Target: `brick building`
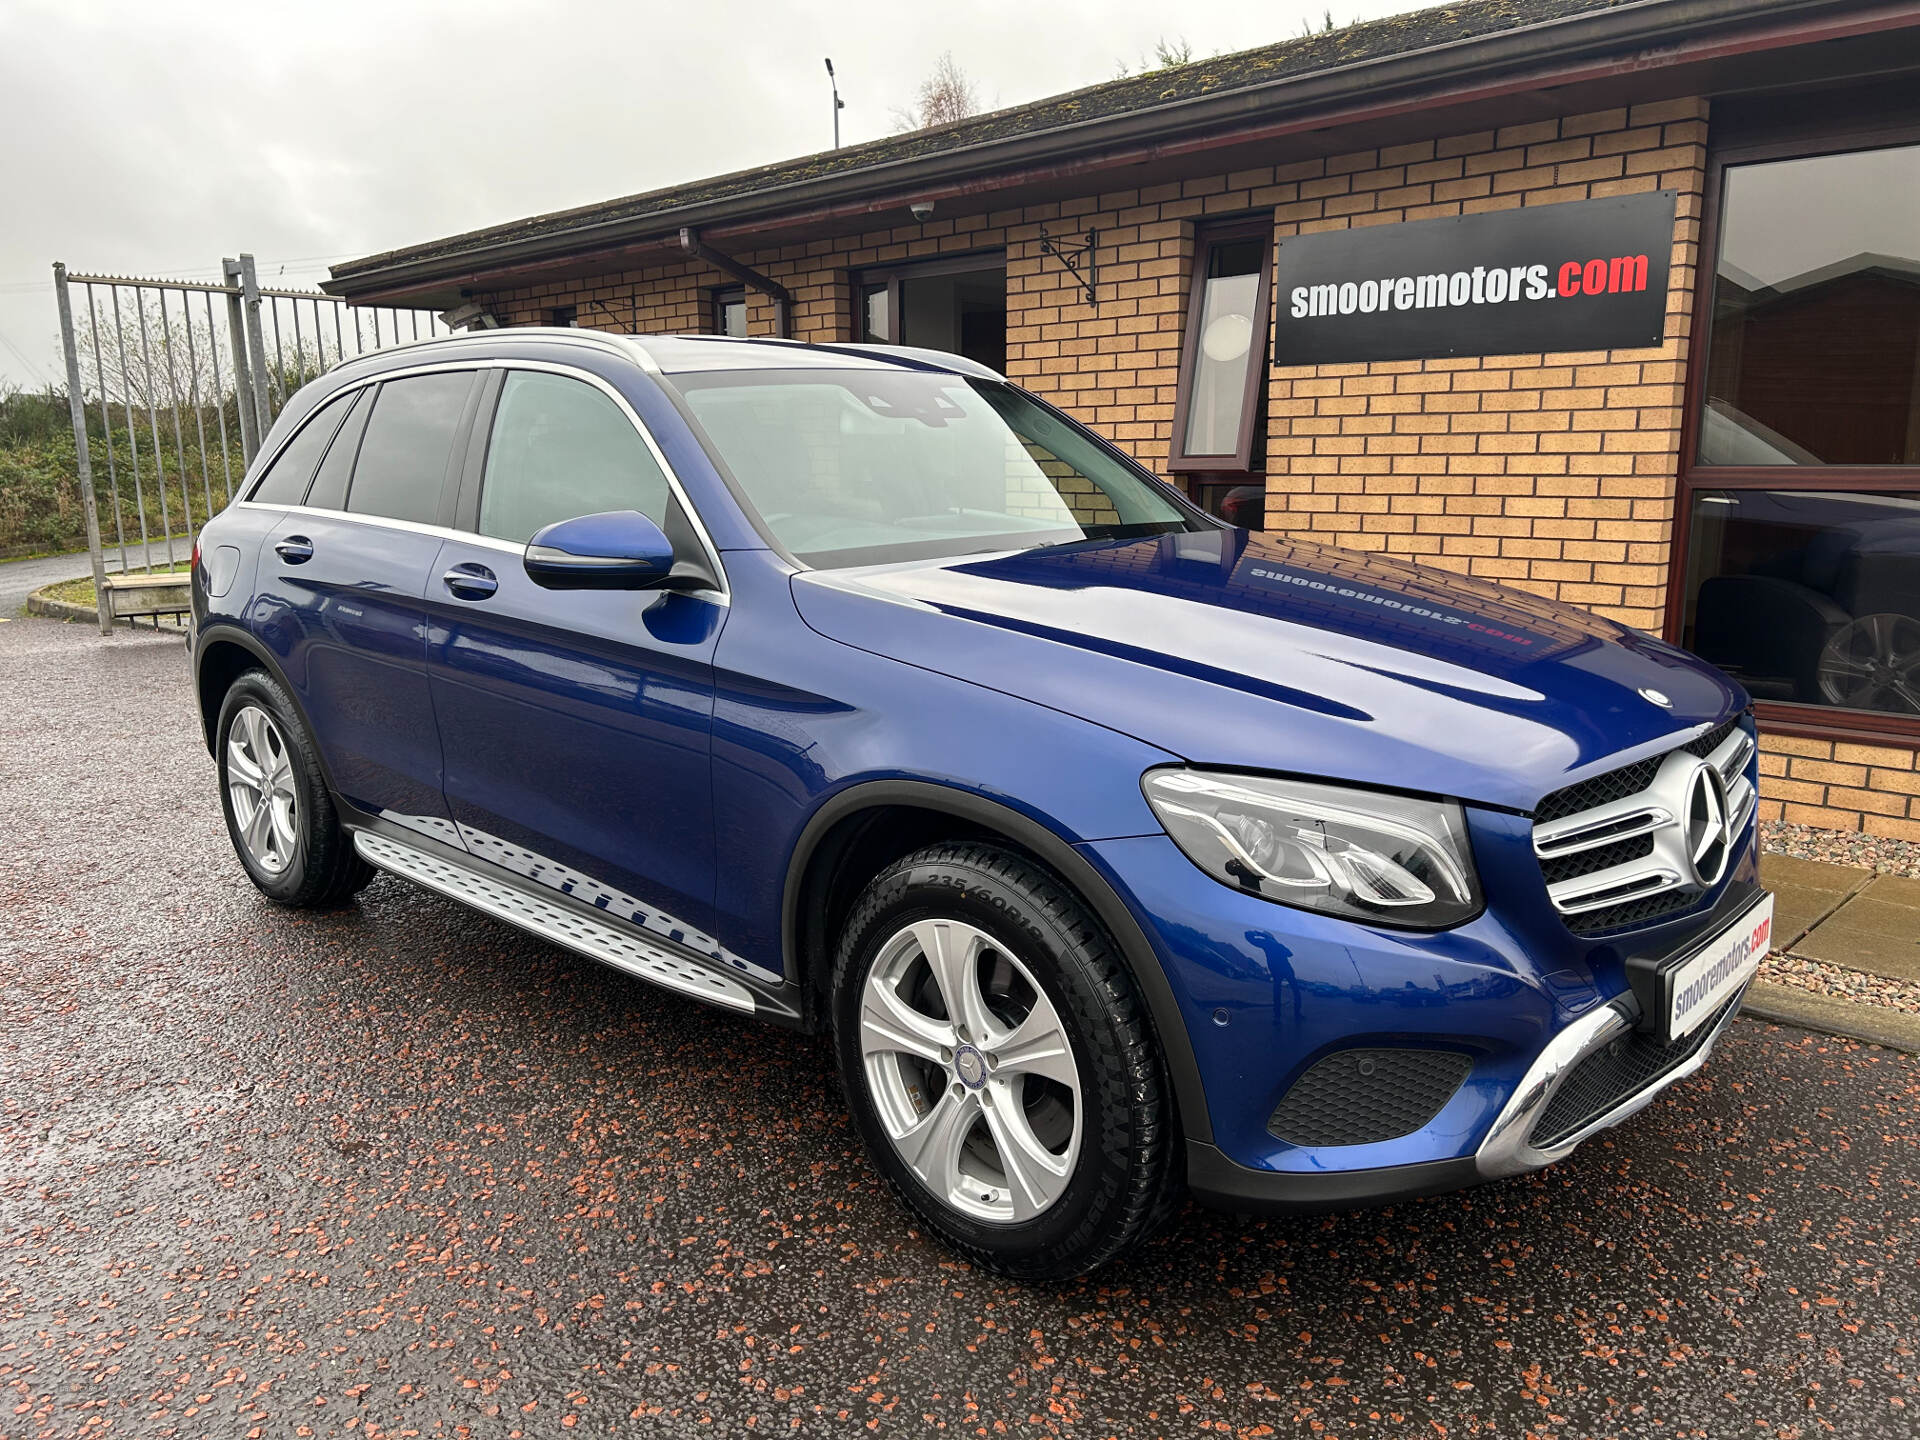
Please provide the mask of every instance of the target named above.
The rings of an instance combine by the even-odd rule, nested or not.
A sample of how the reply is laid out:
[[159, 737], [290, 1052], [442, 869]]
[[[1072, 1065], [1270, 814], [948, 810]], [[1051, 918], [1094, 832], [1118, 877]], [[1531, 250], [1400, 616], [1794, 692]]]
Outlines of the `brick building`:
[[[497, 325], [564, 324], [649, 333], [699, 331], [922, 345], [970, 354], [1070, 411], [1229, 519], [1357, 548], [1381, 549], [1585, 606], [1687, 644], [1743, 678], [1759, 704], [1766, 817], [1920, 840], [1920, 8], [1920, 3], [1478, 0], [1151, 73], [937, 128], [441, 240], [337, 266], [326, 289], [356, 300], [460, 307]], [[1588, 309], [1517, 303], [1525, 267], [1492, 267], [1449, 307], [1441, 256], [1474, 235], [1493, 247], [1529, 244], [1522, 227], [1544, 220], [1597, 235], [1636, 202], [1659, 219], [1642, 334], [1609, 329], [1594, 284], [1632, 291], [1633, 273], [1588, 266]], [[1310, 273], [1365, 243], [1437, 272], [1432, 308], [1412, 273], [1315, 288]], [[1582, 292], [1578, 251], [1532, 291], [1565, 299]], [[1325, 341], [1320, 297], [1370, 352]]]

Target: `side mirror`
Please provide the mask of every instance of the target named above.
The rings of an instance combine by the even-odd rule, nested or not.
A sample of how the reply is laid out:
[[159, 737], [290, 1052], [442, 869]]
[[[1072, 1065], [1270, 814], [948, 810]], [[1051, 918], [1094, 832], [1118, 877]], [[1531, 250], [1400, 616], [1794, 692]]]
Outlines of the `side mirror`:
[[548, 589], [645, 589], [659, 587], [671, 578], [675, 559], [674, 546], [659, 526], [639, 511], [625, 510], [587, 515], [550, 524], [534, 535], [525, 549], [524, 569], [534, 583]]

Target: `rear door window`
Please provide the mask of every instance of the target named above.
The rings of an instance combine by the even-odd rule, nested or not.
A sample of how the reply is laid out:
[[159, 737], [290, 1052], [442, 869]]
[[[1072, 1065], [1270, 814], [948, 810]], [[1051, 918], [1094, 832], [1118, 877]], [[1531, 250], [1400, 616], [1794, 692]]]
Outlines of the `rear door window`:
[[669, 501], [668, 479], [633, 423], [615, 401], [587, 382], [541, 372], [517, 371], [507, 375], [497, 407], [482, 481], [477, 529], [484, 535], [521, 544], [549, 523], [618, 509], [639, 511], [664, 528]]
[[346, 507], [349, 512], [422, 523], [438, 522], [441, 496], [465, 405], [474, 380], [474, 372], [462, 371], [409, 376], [381, 384], [360, 445]]
[[313, 507], [338, 510], [343, 508], [354, 461], [372, 402], [373, 387], [360, 389], [344, 423], [340, 426], [326, 452], [307, 494], [307, 504]]
[[327, 401], [306, 422], [268, 467], [249, 497], [256, 503], [295, 506], [301, 503], [323, 453], [347, 411], [344, 394]]

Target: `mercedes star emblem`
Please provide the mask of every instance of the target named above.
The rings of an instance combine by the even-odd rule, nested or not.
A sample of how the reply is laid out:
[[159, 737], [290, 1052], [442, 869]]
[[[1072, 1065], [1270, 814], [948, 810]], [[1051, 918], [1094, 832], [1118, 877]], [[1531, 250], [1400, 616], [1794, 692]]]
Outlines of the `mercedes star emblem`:
[[1732, 846], [1732, 839], [1724, 784], [1718, 770], [1703, 760], [1696, 765], [1687, 781], [1684, 832], [1687, 853], [1699, 885], [1705, 889], [1716, 883], [1725, 869]]

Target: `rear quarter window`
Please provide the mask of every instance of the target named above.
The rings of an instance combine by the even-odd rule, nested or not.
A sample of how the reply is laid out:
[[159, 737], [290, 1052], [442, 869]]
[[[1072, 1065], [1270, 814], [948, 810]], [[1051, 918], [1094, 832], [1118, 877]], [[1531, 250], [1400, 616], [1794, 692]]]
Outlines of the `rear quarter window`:
[[332, 398], [317, 409], [269, 465], [249, 497], [258, 504], [295, 505], [302, 503], [315, 470], [333, 435], [347, 412], [344, 395]]
[[358, 391], [351, 410], [335, 434], [307, 492], [307, 504], [312, 507], [337, 510], [343, 509], [354, 462], [372, 403], [373, 387], [367, 387]]

